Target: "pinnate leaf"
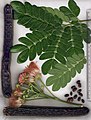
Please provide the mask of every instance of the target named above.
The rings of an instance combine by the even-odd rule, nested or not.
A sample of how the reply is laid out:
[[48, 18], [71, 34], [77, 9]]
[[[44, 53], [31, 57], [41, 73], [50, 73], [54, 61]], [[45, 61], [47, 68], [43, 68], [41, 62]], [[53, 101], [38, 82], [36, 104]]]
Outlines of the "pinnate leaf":
[[20, 53], [17, 59], [17, 61], [20, 65], [20, 63], [24, 63], [28, 58], [29, 49], [26, 49]]
[[[44, 75], [48, 73], [52, 75], [47, 79], [46, 83], [48, 86], [53, 85], [52, 88], [55, 91], [59, 90], [60, 88], [64, 88], [71, 80], [76, 74], [76, 72], [80, 73], [86, 62], [84, 55], [83, 44], [83, 40], [88, 43], [91, 41], [90, 37], [91, 31], [87, 26], [88, 25], [80, 23], [77, 17], [78, 16], [80, 12], [80, 8], [79, 8], [74, 0], [69, 0], [68, 5], [68, 7], [62, 6], [58, 9], [54, 9], [49, 7], [39, 7], [35, 5], [31, 5], [31, 4], [27, 2], [24, 3], [12, 1], [11, 4], [14, 10], [15, 15], [15, 19], [17, 19], [19, 24], [24, 26], [32, 31], [31, 33], [26, 34], [26, 37], [22, 37], [18, 39], [22, 44], [14, 46], [11, 48], [11, 52], [21, 52], [18, 57], [17, 61], [20, 63], [24, 62], [29, 58], [30, 61], [35, 59], [36, 55], [38, 55], [41, 61], [42, 60], [47, 60], [43, 63], [42, 67], [42, 71]], [[66, 24], [64, 23], [67, 22]]]
[[22, 44], [18, 44], [13, 46], [12, 46], [10, 51], [13, 53], [17, 53], [22, 51], [28, 47]]
[[73, 21], [77, 21], [78, 20], [76, 16], [70, 11], [70, 9], [64, 6], [62, 6], [61, 8], [60, 6], [60, 11], [64, 13], [64, 15], [68, 17], [70, 22], [71, 19]]
[[19, 37], [19, 41], [24, 44], [28, 46], [31, 46], [33, 43], [31, 40], [25, 37], [21, 37], [20, 39]]
[[46, 61], [42, 66], [42, 71], [44, 75], [48, 73], [51, 68], [52, 64], [52, 61], [54, 60], [50, 59]]
[[29, 52], [29, 59], [30, 61], [34, 60], [34, 59], [36, 56], [36, 49], [34, 45], [30, 47]]
[[78, 16], [80, 12], [80, 8], [79, 8], [74, 0], [69, 0], [68, 5], [70, 9], [75, 16]]
[[[71, 80], [76, 74], [76, 72], [80, 73], [81, 71], [82, 68], [83, 70], [84, 65], [86, 62], [85, 58], [84, 58], [83, 54], [79, 54], [79, 55], [74, 54], [72, 57], [68, 57], [67, 59], [67, 63], [68, 61], [71, 65], [70, 67], [68, 63], [64, 65], [65, 64], [59, 63], [55, 65], [55, 68], [51, 69], [49, 72], [49, 74], [53, 75], [49, 77], [46, 82], [46, 85], [51, 86], [49, 85], [53, 85], [52, 88], [53, 91], [56, 91], [60, 89], [60, 88], [64, 88]], [[74, 58], [77, 57], [77, 59]]]
[[26, 12], [25, 7], [23, 3], [19, 1], [13, 1], [12, 0], [11, 5], [16, 12], [23, 14]]

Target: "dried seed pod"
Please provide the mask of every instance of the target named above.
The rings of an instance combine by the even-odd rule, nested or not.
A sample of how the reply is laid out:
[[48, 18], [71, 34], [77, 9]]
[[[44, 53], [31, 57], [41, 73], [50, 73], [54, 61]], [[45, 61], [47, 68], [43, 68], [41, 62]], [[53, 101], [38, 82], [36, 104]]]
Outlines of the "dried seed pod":
[[67, 100], [67, 102], [73, 102], [73, 97], [69, 97]]
[[4, 97], [8, 98], [11, 97], [12, 91], [11, 76], [10, 64], [11, 62], [11, 54], [10, 49], [13, 44], [13, 11], [11, 5], [7, 4], [6, 6], [5, 4], [4, 11], [4, 37], [3, 52], [2, 60], [1, 71], [1, 76], [2, 90]]
[[[10, 107], [5, 107], [3, 111], [4, 115], [9, 116], [31, 116], [29, 117], [37, 115], [35, 116], [46, 116], [44, 117], [48, 116], [46, 117], [50, 116], [49, 117], [53, 116], [57, 117], [58, 116], [62, 117], [63, 116], [69, 117], [69, 116], [73, 117], [71, 116], [77, 116], [75, 117], [88, 114], [90, 110], [86, 107], [50, 107], [46, 106], [48, 107], [44, 106], [34, 106], [28, 105], [24, 105], [18, 108], [11, 107], [9, 106]], [[55, 112], [56, 111], [58, 112]]]
[[84, 99], [80, 100], [83, 102], [81, 103], [85, 103], [85, 100]]
[[70, 93], [71, 97], [73, 94], [72, 90]]
[[76, 93], [73, 97], [75, 100], [77, 98], [77, 94]]
[[69, 97], [69, 94], [65, 94], [64, 97]]
[[76, 100], [80, 101], [81, 99], [81, 97], [77, 97], [79, 98]]

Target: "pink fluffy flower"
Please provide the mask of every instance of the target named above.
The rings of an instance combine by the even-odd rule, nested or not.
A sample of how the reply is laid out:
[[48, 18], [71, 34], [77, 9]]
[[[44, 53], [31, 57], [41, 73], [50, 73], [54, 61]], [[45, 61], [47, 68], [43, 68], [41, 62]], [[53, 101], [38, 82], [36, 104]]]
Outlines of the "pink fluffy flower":
[[19, 77], [19, 84], [21, 84], [21, 85], [25, 83], [29, 80], [30, 76], [29, 73], [25, 72], [24, 72], [20, 74]]
[[23, 94], [23, 92], [19, 86], [17, 89], [16, 87], [13, 93], [14, 93], [14, 96], [21, 97]]
[[14, 107], [19, 107], [24, 104], [25, 101], [19, 97], [17, 97], [12, 94], [10, 98], [9, 99], [9, 106]]
[[24, 72], [26, 72], [30, 74], [30, 76], [35, 77], [36, 77], [36, 74], [37, 76], [40, 72], [39, 68], [38, 67], [35, 62], [32, 62], [28, 65], [30, 66], [27, 66], [24, 70]]
[[41, 77], [40, 70], [36, 64], [35, 62], [32, 62], [28, 65], [30, 66], [27, 66], [24, 70], [19, 76], [19, 84], [22, 85], [25, 83], [26, 84], [32, 83], [36, 81], [34, 80], [36, 80]]

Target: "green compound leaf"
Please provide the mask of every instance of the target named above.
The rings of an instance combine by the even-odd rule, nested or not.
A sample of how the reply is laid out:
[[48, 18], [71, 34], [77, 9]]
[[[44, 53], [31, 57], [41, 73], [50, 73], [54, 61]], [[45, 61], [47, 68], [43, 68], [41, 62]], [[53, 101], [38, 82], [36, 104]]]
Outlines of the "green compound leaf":
[[75, 16], [78, 16], [80, 12], [80, 8], [79, 8], [74, 0], [69, 0], [68, 5], [70, 9]]
[[[25, 2], [25, 5], [26, 13], [21, 13], [24, 15], [21, 17], [17, 17], [18, 19], [18, 24], [20, 24], [26, 27], [26, 28], [30, 28], [32, 31], [36, 30], [40, 31], [44, 31], [48, 33], [50, 31], [55, 28], [57, 27], [55, 26], [61, 26], [62, 22], [62, 20], [56, 16], [54, 16], [50, 13], [48, 13], [48, 11], [41, 8], [43, 7], [38, 7], [34, 5], [29, 4], [31, 3]], [[13, 7], [16, 12], [18, 11]], [[12, 3], [14, 4], [13, 1]]]
[[13, 53], [17, 53], [22, 51], [28, 47], [22, 44], [18, 44], [13, 46], [12, 46], [10, 51]]
[[64, 13], [59, 10], [55, 8], [56, 9], [54, 9], [50, 7], [43, 7], [43, 9], [45, 9], [54, 16], [56, 15], [56, 16], [66, 22], [69, 22], [69, 18], [63, 14]]
[[[19, 39], [19, 41], [28, 46], [29, 50], [29, 59], [31, 60], [35, 59], [35, 58], [37, 54], [40, 55], [39, 59], [43, 60], [52, 58], [55, 61], [60, 62], [64, 64], [66, 63], [66, 60], [68, 56], [72, 56], [75, 52], [76, 54], [80, 53], [83, 53], [84, 55], [83, 46], [83, 39], [80, 33], [81, 33], [81, 30], [73, 25], [65, 27], [63, 27], [62, 22], [61, 15], [59, 18], [58, 16], [58, 12], [61, 12], [54, 9], [50, 10], [52, 11], [53, 10], [55, 11], [54, 15], [53, 12], [50, 12], [49, 8], [44, 9], [44, 7], [38, 7], [34, 5], [29, 4], [31, 3], [26, 2], [25, 5], [26, 10], [26, 14], [24, 14], [24, 16], [18, 19], [18, 23], [23, 25], [24, 26], [34, 31], [31, 33], [26, 34], [26, 37], [23, 37]], [[66, 15], [70, 14], [69, 13], [73, 16], [74, 16], [71, 11], [67, 8], [65, 7], [61, 7], [66, 11]], [[53, 64], [52, 62], [50, 69], [49, 70], [52, 68]], [[45, 69], [42, 70], [46, 71], [46, 68], [44, 67]], [[36, 13], [35, 11], [37, 11], [37, 15]], [[47, 70], [47, 72], [46, 75], [48, 72]], [[41, 11], [41, 15], [40, 13]]]
[[24, 44], [28, 46], [31, 46], [33, 43], [31, 40], [25, 37], [21, 37], [20, 39], [19, 37], [19, 41]]
[[87, 43], [91, 43], [91, 28], [90, 30], [86, 24], [81, 24], [82, 30], [82, 35], [84, 39], [85, 42]]
[[[56, 64], [55, 67], [56, 68], [51, 69], [49, 72], [49, 74], [53, 75], [51, 76], [47, 79], [46, 84], [48, 86], [53, 85], [52, 88], [53, 91], [56, 91], [60, 89], [60, 88], [64, 88], [71, 80], [76, 74], [76, 72], [80, 73], [81, 71], [81, 69], [83, 69], [85, 62], [86, 64], [86, 60], [83, 55], [84, 54], [80, 54], [78, 55], [74, 54], [72, 57], [68, 57], [67, 60], [66, 64], [65, 65], [60, 63]], [[69, 65], [70, 62], [70, 67]]]
[[14, 12], [13, 19], [16, 20], [22, 17], [23, 15], [15, 11]]
[[31, 46], [29, 50], [29, 60], [32, 61], [36, 56], [36, 50], [35, 46]]
[[52, 59], [49, 59], [49, 60], [45, 62], [42, 66], [42, 71], [44, 75], [48, 73], [48, 72], [51, 68], [52, 63]]
[[45, 62], [44, 63], [42, 66], [42, 71], [44, 75], [46, 75], [52, 67], [53, 69], [55, 65], [55, 64], [59, 63], [57, 61], [53, 59], [50, 59]]
[[19, 13], [24, 14], [26, 10], [25, 11], [25, 7], [23, 3], [18, 1], [13, 1], [12, 0], [11, 5], [16, 12]]
[[64, 6], [62, 6], [59, 8], [62, 13], [69, 18], [70, 21], [78, 21], [77, 15], [78, 16], [80, 12], [80, 8], [79, 8], [74, 0], [69, 0], [68, 4], [69, 8]]
[[[23, 44], [16, 45], [11, 48], [11, 52], [21, 52], [17, 58], [19, 63], [21, 63], [25, 62], [28, 58], [28, 56], [30, 61], [31, 61], [35, 59], [36, 55], [38, 55], [40, 60], [47, 60], [43, 63], [42, 67], [42, 71], [45, 76], [48, 72], [52, 75], [54, 75], [48, 78], [46, 83], [48, 86], [53, 85], [53, 87], [52, 87], [54, 91], [58, 90], [62, 87], [66, 86], [69, 81], [70, 83], [71, 78], [75, 77], [76, 73], [80, 73], [82, 68], [83, 68], [85, 62], [84, 53], [83, 46], [84, 48], [83, 41], [87, 43], [91, 42], [91, 38], [90, 33], [91, 35], [91, 30], [88, 28], [86, 24], [80, 23], [80, 20], [76, 17], [78, 16], [80, 12], [80, 8], [79, 8], [74, 0], [69, 0], [68, 5], [68, 7], [62, 6], [58, 9], [54, 9], [49, 7], [39, 7], [35, 5], [31, 5], [30, 3], [26, 2], [24, 4], [18, 1], [12, 1], [11, 4], [14, 10], [14, 19], [16, 19], [18, 23], [18, 24], [22, 25], [30, 30], [31, 30], [31, 32], [26, 34], [26, 36], [24, 37], [19, 38], [19, 41]], [[82, 60], [81, 62], [79, 61]]]
[[60, 6], [60, 11], [64, 13], [64, 15], [68, 17], [70, 22], [70, 20], [74, 21], [78, 21], [78, 18], [72, 13], [70, 9], [64, 6], [62, 6], [61, 8]]
[[17, 59], [17, 62], [20, 63], [18, 64], [23, 63], [28, 59], [29, 49], [26, 49], [20, 53]]

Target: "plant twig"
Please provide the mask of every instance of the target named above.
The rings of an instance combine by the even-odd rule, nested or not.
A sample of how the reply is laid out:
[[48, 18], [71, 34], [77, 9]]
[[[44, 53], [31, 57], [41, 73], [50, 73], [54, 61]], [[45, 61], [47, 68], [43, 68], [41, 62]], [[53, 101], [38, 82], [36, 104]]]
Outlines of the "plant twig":
[[84, 22], [91, 21], [91, 19], [88, 19], [84, 20], [79, 20], [79, 22]]
[[57, 100], [64, 103], [69, 104], [75, 105], [78, 106], [82, 106], [80, 107], [84, 106], [82, 104], [74, 103], [69, 102], [62, 100], [54, 95], [47, 87], [40, 78], [40, 81], [48, 91], [53, 97], [52, 97], [48, 95], [47, 96], [52, 99]]

